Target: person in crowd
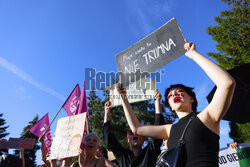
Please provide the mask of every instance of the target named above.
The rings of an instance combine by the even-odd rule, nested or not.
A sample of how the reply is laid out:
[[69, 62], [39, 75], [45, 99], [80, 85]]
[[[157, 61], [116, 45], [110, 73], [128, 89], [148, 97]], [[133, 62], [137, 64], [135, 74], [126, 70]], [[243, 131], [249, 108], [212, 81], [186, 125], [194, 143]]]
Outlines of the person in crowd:
[[98, 150], [97, 151], [96, 156], [98, 159], [103, 158], [105, 161], [105, 167], [118, 167], [118, 165], [116, 163], [112, 162], [108, 159], [108, 153], [106, 148], [102, 146], [99, 146]]
[[46, 155], [45, 146], [44, 140], [45, 134], [41, 136], [38, 140], [40, 141], [41, 145], [41, 156], [44, 163], [47, 167], [57, 167], [57, 163], [56, 160], [57, 159], [47, 160], [48, 156], [49, 158], [50, 152]]
[[[130, 129], [128, 132], [128, 142], [133, 150], [129, 150], [122, 147], [122, 146], [117, 140], [114, 135], [111, 131], [110, 115], [111, 109], [111, 104], [109, 101], [105, 103], [105, 113], [103, 129], [103, 133], [104, 141], [107, 146], [108, 150], [112, 151], [117, 160], [118, 164], [119, 167], [152, 167], [155, 165], [157, 158], [160, 153], [160, 148], [162, 144], [162, 140], [159, 140], [153, 139], [147, 142], [149, 143], [142, 149], [142, 147], [146, 138], [145, 136], [150, 136], [148, 135], [140, 135], [133, 133]], [[164, 123], [164, 119], [162, 114], [160, 100], [161, 102], [161, 95], [157, 89], [156, 93], [155, 106], [156, 115], [155, 116], [155, 124], [158, 125], [163, 125]]]
[[9, 142], [5, 139], [0, 139], [0, 167], [25, 167], [24, 150], [25, 149], [20, 148], [20, 158], [14, 155], [9, 154]]
[[83, 139], [84, 149], [85, 150], [81, 150], [79, 155], [78, 162], [74, 162], [71, 166], [72, 167], [105, 167], [105, 160], [102, 158], [97, 158], [96, 155], [97, 150], [99, 146], [100, 139], [99, 138], [96, 133], [91, 132], [91, 133], [85, 135]]
[[[190, 124], [187, 130], [184, 138], [185, 142], [183, 153], [183, 156], [180, 161], [183, 167], [210, 166], [218, 166], [219, 140], [220, 126], [220, 122], [230, 106], [235, 87], [235, 80], [224, 70], [216, 64], [198, 52], [194, 43], [190, 43], [185, 40], [184, 48], [186, 51], [185, 55], [199, 65], [213, 82], [214, 82], [217, 88], [210, 104], [198, 114], [196, 112], [197, 102], [193, 88], [188, 87], [181, 84], [171, 85], [165, 92], [165, 104], [172, 112], [178, 116], [179, 120], [177, 124], [168, 124], [161, 126], [146, 126], [141, 124], [134, 113], [126, 97], [126, 90], [121, 88], [119, 84], [117, 85], [118, 91], [121, 97], [124, 111], [130, 127], [134, 134], [153, 137], [153, 138], [168, 139], [168, 143], [167, 145], [169, 150], [176, 147], [183, 131], [190, 117], [195, 117]], [[176, 64], [177, 69], [185, 70], [180, 67]], [[175, 76], [177, 77], [181, 77], [181, 72]]]
[[238, 143], [236, 142], [231, 143], [227, 144], [227, 146], [234, 149], [238, 149]]

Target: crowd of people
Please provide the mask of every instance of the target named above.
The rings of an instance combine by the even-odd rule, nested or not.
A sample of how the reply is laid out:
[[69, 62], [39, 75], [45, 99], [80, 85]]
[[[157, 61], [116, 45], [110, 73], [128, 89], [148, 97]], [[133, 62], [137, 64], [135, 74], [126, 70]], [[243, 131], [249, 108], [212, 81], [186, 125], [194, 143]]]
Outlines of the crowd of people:
[[[161, 93], [156, 89], [155, 108], [155, 121], [154, 125], [144, 125], [138, 120], [131, 107], [126, 95], [126, 90], [118, 84], [117, 89], [122, 100], [122, 104], [126, 118], [130, 128], [127, 134], [127, 140], [132, 149], [123, 148], [112, 132], [111, 121], [111, 105], [109, 101], [105, 103], [105, 111], [103, 129], [103, 139], [108, 150], [114, 154], [116, 160], [110, 161], [107, 155], [107, 150], [99, 146], [100, 138], [94, 133], [89, 133], [83, 137], [84, 149], [79, 153], [78, 160], [71, 165], [73, 167], [121, 167], [152, 167], [156, 165], [157, 158], [161, 152], [162, 142], [165, 150], [170, 150], [177, 146], [178, 142], [187, 123], [191, 117], [193, 118], [185, 134], [185, 143], [183, 156], [180, 163], [182, 167], [211, 166], [218, 166], [219, 141], [220, 127], [220, 121], [227, 111], [230, 106], [235, 86], [235, 81], [228, 73], [216, 64], [199, 53], [196, 49], [195, 44], [186, 41], [184, 47], [186, 51], [185, 55], [191, 59], [200, 66], [217, 87], [216, 91], [212, 100], [203, 111], [197, 113], [197, 107], [198, 103], [193, 88], [181, 84], [171, 85], [165, 92], [165, 106], [169, 108], [172, 113], [180, 119], [176, 124], [165, 124], [161, 109]], [[57, 166], [56, 160], [47, 160], [44, 150], [43, 142], [43, 138], [40, 138], [42, 155], [42, 159], [46, 166], [52, 167]], [[63, 167], [69, 166], [70, 159], [63, 159]], [[142, 147], [147, 137], [151, 138], [145, 147]], [[180, 73], [175, 77], [182, 77]], [[232, 147], [237, 148], [233, 144]]]

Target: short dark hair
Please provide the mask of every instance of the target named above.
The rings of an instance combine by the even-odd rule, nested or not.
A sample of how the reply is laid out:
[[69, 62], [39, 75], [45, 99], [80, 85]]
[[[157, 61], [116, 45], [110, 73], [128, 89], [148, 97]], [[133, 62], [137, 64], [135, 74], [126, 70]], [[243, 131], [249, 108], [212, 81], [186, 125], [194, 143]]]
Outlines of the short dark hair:
[[175, 111], [171, 109], [170, 104], [169, 106], [168, 98], [167, 98], [169, 93], [171, 89], [176, 88], [180, 88], [184, 89], [187, 94], [191, 96], [194, 100], [194, 102], [192, 104], [192, 108], [193, 112], [197, 113], [195, 112], [197, 112], [197, 108], [198, 104], [195, 93], [193, 91], [194, 88], [189, 87], [185, 86], [182, 84], [173, 84], [175, 85], [170, 85], [170, 87], [166, 89], [165, 94], [165, 99], [164, 103], [167, 108], [169, 108], [172, 113], [172, 114], [176, 119], [177, 117], [177, 115]]

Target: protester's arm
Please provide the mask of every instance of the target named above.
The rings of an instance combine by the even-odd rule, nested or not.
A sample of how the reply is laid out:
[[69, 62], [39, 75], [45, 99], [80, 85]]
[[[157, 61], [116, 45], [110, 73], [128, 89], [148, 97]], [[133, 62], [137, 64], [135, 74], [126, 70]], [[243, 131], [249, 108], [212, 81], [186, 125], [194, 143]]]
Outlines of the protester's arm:
[[236, 142], [231, 143], [227, 144], [228, 146], [229, 147], [234, 149], [238, 149], [238, 143]]
[[235, 86], [235, 82], [233, 78], [226, 71], [210, 60], [196, 51], [195, 45], [186, 41], [184, 47], [187, 51], [185, 55], [196, 62], [204, 71], [208, 76], [215, 84], [217, 88], [214, 95], [212, 100], [209, 105], [205, 108], [204, 112], [201, 114], [201, 118], [205, 120], [205, 119], [209, 118], [213, 123], [219, 123], [227, 111], [231, 103], [231, 102], [233, 95]]
[[162, 109], [160, 101], [161, 101], [162, 96], [158, 90], [159, 89], [156, 89], [155, 94], [155, 113], [158, 114], [162, 114]]
[[62, 164], [61, 167], [69, 167], [70, 165], [71, 158], [65, 158], [62, 160]]
[[104, 122], [105, 123], [109, 121], [110, 121], [110, 117], [111, 107], [111, 102], [109, 101], [108, 100], [105, 104], [105, 109]]
[[22, 166], [25, 167], [25, 163], [24, 150], [23, 148], [20, 148], [19, 152], [20, 150], [20, 157], [22, 160]]
[[79, 167], [83, 167], [84, 162], [86, 153], [85, 152], [84, 150], [80, 150], [80, 153], [78, 157], [78, 161]]
[[[155, 95], [155, 120], [154, 125], [164, 125], [165, 123], [162, 112], [161, 100], [162, 96], [158, 90], [156, 90]], [[157, 155], [160, 153], [160, 148], [162, 144], [162, 139], [156, 139], [152, 138], [151, 142], [149, 143], [152, 151]]]
[[170, 131], [172, 124], [170, 124], [158, 126], [143, 125], [141, 124], [132, 110], [126, 95], [126, 90], [120, 88], [120, 84], [117, 84], [117, 90], [121, 97], [123, 107], [127, 121], [133, 133], [154, 138], [168, 139]]
[[57, 159], [53, 159], [49, 160], [50, 162], [51, 167], [57, 167]]
[[105, 166], [108, 167], [118, 167], [118, 165], [117, 165], [114, 163], [113, 163], [106, 158], [103, 157], [105, 161]]
[[45, 149], [44, 140], [45, 135], [42, 135], [38, 140], [40, 141], [41, 145], [41, 157], [46, 166], [49, 167], [51, 166], [49, 161], [47, 159], [46, 153]]
[[97, 151], [96, 154], [96, 158], [99, 159], [103, 159], [105, 163], [105, 166], [108, 167], [119, 167], [117, 165], [113, 163], [103, 156], [103, 154]]
[[116, 157], [120, 157], [121, 155], [121, 154], [125, 153], [125, 149], [122, 146], [117, 140], [113, 133], [111, 131], [110, 113], [111, 111], [111, 104], [109, 101], [105, 103], [105, 114], [104, 118], [103, 133], [103, 139], [105, 143], [106, 144], [108, 149], [112, 151]]

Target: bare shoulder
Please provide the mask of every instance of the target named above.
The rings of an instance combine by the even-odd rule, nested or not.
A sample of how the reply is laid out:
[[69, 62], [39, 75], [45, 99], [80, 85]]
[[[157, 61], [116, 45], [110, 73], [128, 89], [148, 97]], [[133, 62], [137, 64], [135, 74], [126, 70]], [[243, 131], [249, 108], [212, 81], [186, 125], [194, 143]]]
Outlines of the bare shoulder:
[[197, 115], [197, 116], [204, 125], [213, 132], [218, 135], [220, 134], [220, 120], [219, 122], [214, 120], [212, 116], [210, 114], [207, 109], [204, 109], [204, 110]]

